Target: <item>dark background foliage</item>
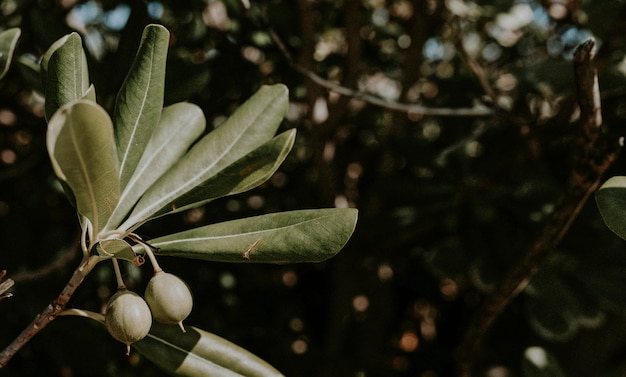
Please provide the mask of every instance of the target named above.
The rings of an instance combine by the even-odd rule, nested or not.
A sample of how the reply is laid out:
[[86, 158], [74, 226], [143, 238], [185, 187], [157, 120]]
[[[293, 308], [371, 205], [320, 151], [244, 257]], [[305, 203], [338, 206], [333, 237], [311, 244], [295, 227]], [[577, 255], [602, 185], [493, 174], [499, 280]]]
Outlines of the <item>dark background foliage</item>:
[[[283, 127], [299, 129], [296, 146], [280, 170], [267, 183], [250, 192], [154, 222], [141, 230], [148, 237], [217, 221], [291, 209], [350, 206], [361, 210], [355, 236], [337, 257], [317, 265], [232, 265], [163, 258], [162, 266], [184, 278], [194, 291], [195, 307], [187, 323], [218, 334], [260, 355], [288, 376], [454, 376], [456, 355], [478, 306], [520, 258], [556, 208], [578, 151], [572, 141], [578, 127], [572, 58], [573, 48], [591, 36], [596, 39], [604, 124], [609, 142], [617, 145], [626, 116], [626, 12], [623, 0], [512, 1], [410, 0], [255, 0], [248, 11], [237, 0], [140, 1], [4, 0], [0, 4], [0, 29], [19, 27], [23, 29], [14, 64], [0, 86], [0, 265], [16, 282], [11, 299], [0, 302], [0, 345], [8, 344], [60, 291], [78, 262], [78, 226], [74, 212], [55, 181], [45, 149], [45, 125], [39, 82], [31, 67], [54, 40], [73, 30], [83, 37], [99, 102], [109, 109], [135, 53], [143, 26], [159, 22], [172, 31], [165, 102], [192, 101], [203, 108], [210, 128], [218, 124], [264, 83], [285, 83], [290, 89], [291, 105]], [[557, 248], [550, 251], [522, 295], [513, 300], [489, 332], [476, 364], [476, 376], [533, 376], [523, 356], [538, 350], [552, 353], [567, 376], [615, 376], [626, 371], [626, 290], [626, 256], [623, 242], [606, 229], [591, 199]], [[25, 346], [0, 374], [4, 376], [157, 376], [164, 374], [136, 352], [126, 358], [122, 346], [89, 319], [60, 317]], [[98, 267], [79, 289], [68, 306], [101, 311], [116, 284], [109, 264]], [[123, 272], [130, 286], [141, 293], [151, 272], [127, 265]], [[327, 90], [323, 85], [339, 85], [382, 98], [383, 105]], [[443, 109], [443, 117], [395, 110], [400, 103]], [[625, 174], [624, 160], [618, 159], [607, 175]], [[458, 108], [470, 109], [465, 116], [449, 116]], [[322, 84], [306, 78], [303, 73], [316, 74]], [[272, 32], [285, 44], [281, 51]]]

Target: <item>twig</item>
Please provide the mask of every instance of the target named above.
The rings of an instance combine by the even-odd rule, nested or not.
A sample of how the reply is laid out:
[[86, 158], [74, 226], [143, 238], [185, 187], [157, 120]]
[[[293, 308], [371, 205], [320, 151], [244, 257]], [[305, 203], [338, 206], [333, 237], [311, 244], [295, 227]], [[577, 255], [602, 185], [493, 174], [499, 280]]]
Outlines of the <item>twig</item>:
[[105, 323], [105, 317], [103, 314], [81, 309], [72, 308], [64, 310], [57, 315], [60, 316], [77, 316], [91, 319], [96, 321], [104, 325]]
[[77, 288], [82, 282], [87, 274], [92, 270], [101, 258], [97, 256], [92, 256], [84, 259], [80, 265], [74, 272], [72, 276], [57, 298], [50, 303], [16, 339], [0, 353], [0, 368], [4, 367], [15, 354], [24, 345], [35, 335], [58, 316], [63, 310], [65, 306]]
[[531, 244], [521, 260], [504, 279], [495, 292], [489, 296], [475, 315], [460, 350], [459, 368], [460, 376], [465, 377], [471, 376], [471, 371], [485, 335], [494, 322], [507, 306], [526, 286], [539, 264], [545, 257], [560, 241], [566, 233], [588, 199], [600, 184], [601, 176], [616, 158], [616, 148], [599, 148], [600, 125], [601, 119], [599, 115], [601, 107], [597, 77], [592, 61], [595, 44], [594, 40], [589, 40], [577, 48], [574, 57], [578, 101], [581, 108], [581, 131], [575, 146], [580, 157], [575, 164], [569, 180], [565, 195], [561, 199], [560, 204], [544, 228]]
[[455, 45], [457, 49], [461, 54], [465, 60], [468, 67], [478, 81], [482, 89], [492, 102], [494, 106], [497, 106], [498, 99], [496, 93], [490, 84], [482, 67], [467, 51], [463, 45], [461, 40], [458, 40]]
[[[413, 115], [458, 117], [459, 116], [469, 116], [476, 117], [493, 115], [494, 110], [488, 106], [478, 105], [467, 108], [443, 108], [431, 107], [415, 104], [409, 104], [386, 100], [371, 94], [349, 88], [343, 86], [323, 78], [317, 74], [297, 63], [281, 39], [273, 29], [265, 22], [260, 22], [287, 62], [293, 69], [313, 82], [322, 87], [342, 95], [359, 99], [370, 104], [391, 110], [402, 112]], [[247, 10], [248, 17], [259, 24], [259, 20], [253, 18]]]
[[574, 54], [574, 70], [577, 86], [578, 101], [580, 108], [582, 122], [585, 122], [584, 131], [589, 133], [592, 138], [597, 132], [597, 128], [601, 126], [602, 122], [600, 99], [600, 94], [597, 73], [593, 65], [593, 59], [595, 55], [595, 40], [591, 38], [579, 45]]
[[62, 268], [75, 258], [78, 253], [79, 246], [77, 242], [67, 249], [67, 251], [65, 252], [52, 262], [38, 269], [30, 271], [23, 271], [12, 275], [12, 279], [17, 282], [22, 282], [35, 280], [43, 278], [49, 274], [57, 270]]
[[4, 293], [13, 286], [15, 282], [11, 279], [8, 279], [4, 281], [2, 281], [6, 275], [6, 270], [2, 270], [1, 272], [0, 270], [0, 301], [13, 295], [10, 293]]

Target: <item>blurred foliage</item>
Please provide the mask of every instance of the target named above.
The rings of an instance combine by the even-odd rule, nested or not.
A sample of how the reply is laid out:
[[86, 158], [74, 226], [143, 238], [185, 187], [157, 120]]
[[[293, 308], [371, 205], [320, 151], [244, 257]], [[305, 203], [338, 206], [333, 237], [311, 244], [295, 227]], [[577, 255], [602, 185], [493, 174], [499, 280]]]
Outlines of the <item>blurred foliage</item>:
[[[14, 64], [0, 84], [0, 267], [16, 280], [13, 298], [0, 302], [0, 344], [7, 344], [61, 288], [76, 263], [77, 220], [58, 187], [46, 155], [42, 97], [31, 67], [53, 41], [73, 30], [82, 34], [99, 102], [110, 110], [146, 23], [160, 22], [172, 32], [166, 83], [166, 104], [188, 99], [202, 108], [210, 126], [215, 126], [263, 84], [284, 82], [292, 95], [285, 126], [299, 128], [292, 154], [268, 183], [248, 193], [158, 221], [145, 231], [147, 237], [240, 217], [301, 208], [352, 206], [360, 209], [360, 221], [353, 239], [337, 257], [318, 265], [250, 266], [163, 260], [168, 270], [185, 278], [195, 293], [195, 308], [188, 322], [217, 334], [257, 354], [288, 376], [453, 376], [455, 352], [479, 303], [521, 256], [557, 206], [576, 154], [571, 142], [577, 126], [572, 54], [577, 44], [593, 36], [599, 47], [596, 58], [603, 104], [604, 127], [617, 145], [626, 115], [626, 8], [622, 0], [504, 0], [492, 1], [434, 0], [252, 1], [248, 12], [238, 0], [139, 1], [5, 0], [0, 3], [0, 29], [22, 28]], [[514, 301], [490, 331], [478, 364], [478, 376], [544, 375], [535, 357], [541, 353], [550, 366], [567, 376], [618, 375], [626, 370], [624, 317], [626, 266], [623, 241], [606, 229], [594, 203], [589, 202], [559, 246], [540, 267], [524, 294]], [[102, 330], [80, 319], [60, 318], [28, 344], [0, 374], [5, 376], [160, 376], [161, 371], [135, 353], [128, 359]], [[449, 108], [493, 107], [493, 116], [437, 117], [396, 111], [330, 92], [297, 73], [271, 38], [275, 31], [297, 64], [331, 82], [370, 93], [390, 102]], [[69, 304], [99, 312], [116, 285], [110, 270], [99, 267]], [[150, 277], [130, 268], [125, 278], [140, 291]], [[483, 68], [485, 88], [470, 67], [471, 61]], [[609, 173], [623, 175], [625, 164], [620, 158]]]

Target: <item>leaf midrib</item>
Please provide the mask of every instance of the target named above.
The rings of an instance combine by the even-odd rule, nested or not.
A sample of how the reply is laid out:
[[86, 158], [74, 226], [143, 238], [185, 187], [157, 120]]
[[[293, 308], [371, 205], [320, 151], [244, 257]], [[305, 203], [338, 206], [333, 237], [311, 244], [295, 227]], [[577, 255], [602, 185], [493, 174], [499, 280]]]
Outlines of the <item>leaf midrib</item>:
[[[153, 210], [157, 210], [163, 207], [163, 204], [168, 203], [172, 198], [176, 198], [187, 192], [190, 185], [193, 187], [197, 186], [196, 182], [205, 174], [212, 169], [221, 161], [224, 156], [228, 154], [244, 135], [246, 130], [247, 130], [253, 125], [253, 121], [245, 128], [244, 132], [241, 132], [239, 136], [233, 140], [224, 151], [218, 157], [214, 159], [213, 163], [190, 178], [192, 179], [187, 180], [186, 184], [179, 186], [179, 188], [172, 191], [168, 194], [161, 196], [161, 200], [156, 201], [151, 205], [144, 207], [144, 209], [127, 220], [127, 224], [131, 219], [133, 223], [137, 221], [136, 219], [140, 218], [147, 213], [152, 213]], [[206, 136], [210, 138], [210, 134]], [[176, 164], [174, 168], [175, 170]]]
[[[121, 165], [119, 176], [120, 180], [126, 168], [126, 163], [128, 156], [130, 153], [131, 147], [137, 131], [138, 125], [143, 113], [143, 110], [147, 101], [148, 94], [151, 90], [143, 90], [143, 97], [141, 103], [140, 109], [134, 123], [131, 134], [128, 140], [128, 142], [124, 150], [123, 158], [120, 165]], [[147, 80], [150, 84], [153, 72], [154, 63], [149, 65], [148, 79]], [[153, 42], [150, 47], [150, 54], [151, 58], [150, 61], [154, 62], [154, 56], [155, 46]], [[148, 84], [148, 88], [151, 86]]]
[[336, 215], [330, 214], [324, 216], [318, 217], [293, 224], [286, 226], [271, 228], [266, 229], [257, 231], [234, 234], [228, 235], [218, 236], [200, 237], [186, 238], [178, 240], [174, 240], [159, 242], [158, 241], [153, 243], [156, 246], [170, 245], [178, 243], [191, 242], [197, 242], [210, 240], [214, 240], [234, 238], [243, 236], [247, 236], [288, 229], [307, 224], [308, 223], [320, 220], [323, 220], [327, 218], [336, 217]]
[[[76, 61], [80, 59], [80, 54], [76, 54], [75, 48], [71, 48], [74, 55], [73, 59], [74, 69], [75, 74], [71, 76], [74, 78], [74, 100], [79, 99], [82, 94], [82, 84], [81, 86], [82, 78], [82, 74], [83, 74], [81, 65]], [[71, 46], [74, 47], [74, 44]]]
[[88, 170], [83, 156], [78, 147], [79, 144], [73, 125], [70, 129], [70, 134], [73, 145], [76, 152], [77, 156], [80, 166], [83, 177], [88, 189], [87, 190], [90, 200], [92, 212], [94, 218], [90, 219], [93, 223], [94, 230], [99, 231], [99, 217], [94, 188], [88, 174]]

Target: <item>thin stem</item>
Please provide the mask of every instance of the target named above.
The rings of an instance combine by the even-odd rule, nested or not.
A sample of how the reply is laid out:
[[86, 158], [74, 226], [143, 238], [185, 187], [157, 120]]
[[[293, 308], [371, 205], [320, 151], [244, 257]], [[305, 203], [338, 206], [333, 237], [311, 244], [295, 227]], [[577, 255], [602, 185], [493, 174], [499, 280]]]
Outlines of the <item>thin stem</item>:
[[81, 233], [80, 242], [80, 243], [84, 258], [85, 256], [86, 258], [89, 254], [89, 249], [87, 245], [87, 227], [83, 225]]
[[59, 295], [45, 308], [21, 334], [0, 353], [0, 368], [5, 366], [8, 362], [29, 340], [57, 317], [63, 310], [65, 306], [74, 293], [78, 286], [82, 283], [84, 279], [101, 259], [97, 256], [92, 256], [83, 259], [83, 260]]
[[138, 235], [134, 234], [129, 234], [129, 238], [130, 238], [142, 246], [144, 249], [149, 258], [154, 270], [155, 274], [159, 272], [163, 271], [158, 262], [153, 252], [152, 251], [153, 247], [147, 243], [142, 240]]
[[492, 102], [494, 106], [498, 106], [498, 97], [495, 91], [491, 85], [483, 68], [467, 51], [463, 45], [462, 41], [459, 39], [455, 45], [457, 49], [466, 62], [467, 66], [478, 81], [482, 89]]
[[126, 289], [121, 273], [118, 260], [117, 259], [117, 258], [112, 257], [111, 260], [113, 264], [115, 274], [117, 282], [118, 288], [117, 286], [117, 290]]
[[155, 274], [164, 270], [160, 267], [151, 249], [148, 245], [144, 244], [145, 251], [148, 256], [153, 267], [154, 272]]
[[71, 308], [73, 309], [68, 309], [64, 310], [57, 315], [60, 316], [76, 316], [88, 318], [94, 320], [103, 324], [105, 323], [105, 317], [103, 314], [81, 309]]
[[246, 11], [248, 17], [266, 31], [285, 59], [294, 70], [318, 85], [322, 87], [342, 95], [359, 99], [370, 104], [391, 110], [402, 112], [413, 115], [436, 116], [447, 116], [451, 117], [466, 116], [479, 117], [493, 115], [495, 109], [482, 105], [478, 105], [468, 108], [440, 108], [428, 107], [416, 104], [408, 104], [384, 99], [368, 93], [345, 87], [323, 78], [309, 69], [296, 62], [284, 43], [274, 30], [269, 26], [267, 21], [251, 16], [249, 11]]

